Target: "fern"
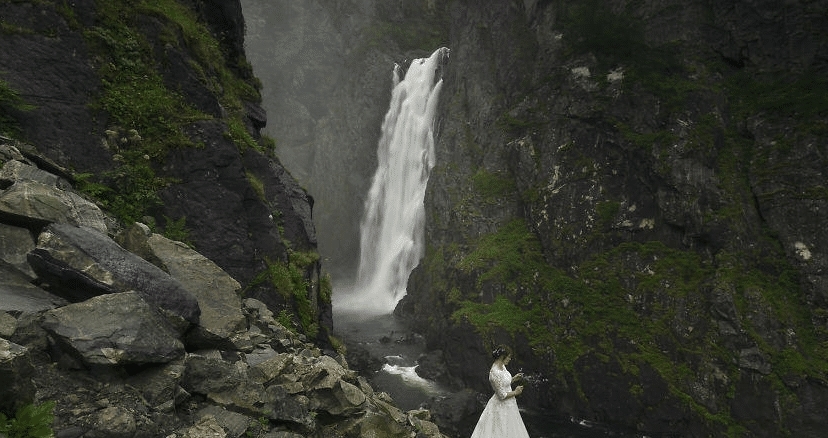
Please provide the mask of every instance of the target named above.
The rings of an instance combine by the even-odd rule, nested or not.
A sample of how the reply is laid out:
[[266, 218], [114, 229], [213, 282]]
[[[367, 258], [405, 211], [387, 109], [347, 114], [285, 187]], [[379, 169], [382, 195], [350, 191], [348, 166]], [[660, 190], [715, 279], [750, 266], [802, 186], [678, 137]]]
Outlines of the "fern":
[[52, 429], [52, 425], [54, 418], [53, 411], [56, 403], [50, 400], [39, 405], [29, 404], [22, 407], [17, 411], [14, 418], [9, 419], [4, 414], [0, 413], [0, 433], [4, 434], [9, 438], [50, 438], [54, 437], [54, 433]]

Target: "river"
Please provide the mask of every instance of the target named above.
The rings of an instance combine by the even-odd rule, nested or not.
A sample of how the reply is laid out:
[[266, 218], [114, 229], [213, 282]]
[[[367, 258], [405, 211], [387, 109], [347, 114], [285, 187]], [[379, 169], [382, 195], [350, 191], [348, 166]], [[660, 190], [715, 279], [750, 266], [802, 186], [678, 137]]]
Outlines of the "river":
[[[366, 351], [375, 361], [374, 369], [359, 369], [360, 374], [368, 379], [374, 390], [388, 393], [394, 400], [396, 405], [404, 410], [416, 409], [424, 405], [431, 405], [435, 398], [448, 396], [450, 391], [434, 382], [421, 378], [416, 374], [417, 358], [426, 352], [424, 339], [419, 335], [411, 331], [403, 320], [391, 314], [367, 316], [357, 310], [346, 310], [334, 308], [334, 334], [345, 343], [346, 348]], [[642, 438], [642, 435], [620, 431], [601, 425], [582, 420], [561, 421], [547, 413], [541, 412], [521, 411], [531, 438]]]

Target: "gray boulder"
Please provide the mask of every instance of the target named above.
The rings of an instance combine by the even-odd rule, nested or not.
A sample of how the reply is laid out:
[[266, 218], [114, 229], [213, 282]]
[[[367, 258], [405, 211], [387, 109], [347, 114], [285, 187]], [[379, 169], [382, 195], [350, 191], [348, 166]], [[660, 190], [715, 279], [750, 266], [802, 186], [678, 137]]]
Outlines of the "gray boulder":
[[35, 240], [30, 231], [25, 228], [0, 223], [0, 261], [5, 261], [30, 277], [36, 276], [27, 262], [27, 254], [35, 248]]
[[13, 412], [21, 406], [34, 400], [36, 388], [32, 380], [35, 371], [29, 349], [0, 337], [0, 412]]
[[28, 261], [36, 273], [59, 293], [72, 301], [81, 301], [96, 295], [134, 290], [142, 296], [147, 302], [164, 310], [180, 328], [185, 328], [188, 323], [198, 323], [200, 311], [197, 299], [176, 280], [156, 266], [121, 247], [107, 236], [88, 228], [78, 227], [66, 224], [51, 224], [40, 234], [37, 247], [29, 254]]
[[238, 291], [242, 288], [239, 283], [213, 262], [180, 242], [173, 241], [157, 234], [152, 234], [147, 240], [153, 254], [166, 266], [170, 275], [177, 280], [196, 298], [201, 311], [198, 326], [188, 334], [188, 344], [196, 348], [216, 347], [231, 349], [252, 349], [249, 336], [245, 336], [247, 329], [247, 320], [242, 311], [242, 304]]
[[0, 311], [9, 312], [15, 314], [33, 314], [68, 304], [66, 300], [50, 293], [32, 284], [29, 278], [12, 266], [0, 261]]
[[0, 183], [7, 183], [12, 184], [19, 181], [37, 182], [58, 188], [63, 189], [71, 188], [71, 185], [64, 179], [52, 173], [42, 170], [35, 166], [23, 162], [19, 160], [12, 160], [5, 163], [0, 170]]
[[70, 191], [61, 190], [55, 186], [32, 181], [18, 181], [0, 194], [0, 216], [9, 221], [43, 226], [49, 223], [57, 222], [92, 228], [102, 233], [107, 231], [104, 213], [97, 206], [78, 195]]
[[184, 367], [183, 358], [156, 367], [152, 367], [128, 378], [126, 383], [138, 389], [141, 393], [141, 395], [148, 405], [161, 412], [171, 412], [178, 403], [184, 398], [186, 398], [186, 392], [180, 387], [180, 383], [183, 376], [185, 367]]
[[72, 304], [44, 313], [42, 326], [58, 340], [59, 345], [69, 350], [75, 357], [79, 357], [86, 365], [137, 365], [167, 363], [184, 356], [184, 346], [176, 332], [157, 311], [142, 298], [140, 294], [134, 292], [101, 295], [80, 303]]

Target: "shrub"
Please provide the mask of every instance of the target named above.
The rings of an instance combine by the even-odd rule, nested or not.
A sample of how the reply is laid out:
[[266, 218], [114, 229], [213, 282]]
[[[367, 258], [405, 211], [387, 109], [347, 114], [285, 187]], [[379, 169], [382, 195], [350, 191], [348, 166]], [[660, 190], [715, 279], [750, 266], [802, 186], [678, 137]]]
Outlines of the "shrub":
[[7, 418], [5, 414], [0, 413], [0, 434], [4, 434], [9, 438], [50, 438], [54, 436], [52, 425], [54, 418], [53, 411], [56, 403], [50, 400], [39, 405], [29, 404], [22, 407], [17, 411], [14, 418]]

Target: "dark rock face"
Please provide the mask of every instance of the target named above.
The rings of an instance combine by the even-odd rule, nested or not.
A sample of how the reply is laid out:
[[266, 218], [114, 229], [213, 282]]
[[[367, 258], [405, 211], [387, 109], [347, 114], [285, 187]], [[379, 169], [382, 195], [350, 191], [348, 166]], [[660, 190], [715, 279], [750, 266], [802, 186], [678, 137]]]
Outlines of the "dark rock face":
[[[192, 3], [190, 12], [217, 42], [226, 59], [209, 59], [215, 65], [205, 65], [203, 46], [183, 34], [187, 31], [150, 6], [130, 18], [108, 16], [111, 10], [92, 1], [80, 1], [65, 9], [25, 2], [2, 4], [0, 10], [9, 31], [0, 36], [0, 78], [32, 108], [11, 113], [20, 130], [14, 137], [36, 144], [43, 162], [60, 163], [71, 183], [78, 174], [119, 178], [131, 172], [123, 156], [155, 128], [136, 118], [152, 119], [160, 126], [170, 123], [169, 116], [151, 114], [154, 109], [125, 112], [131, 120], [105, 110], [108, 101], [130, 91], [128, 87], [113, 93], [111, 71], [128, 72], [150, 64], [166, 89], [165, 96], [176, 95], [201, 115], [179, 129], [192, 145], [171, 148], [160, 155], [148, 154], [145, 159], [157, 177], [166, 181], [158, 193], [162, 206], [147, 206], [149, 218], [134, 218], [166, 228], [170, 221], [185, 220], [193, 245], [246, 286], [266, 268], [264, 260], [286, 262], [288, 251], [316, 251], [316, 239], [312, 216], [312, 198], [297, 184], [270, 152], [249, 146], [242, 152], [238, 139], [247, 135], [254, 144], [267, 120], [256, 89], [257, 82], [244, 55], [244, 23], [239, 0], [218, 0]], [[293, 304], [265, 284], [257, 284], [255, 293], [275, 309], [293, 308]], [[227, 97], [229, 84], [219, 85], [222, 67], [234, 76], [232, 86], [242, 90], [238, 102]], [[317, 284], [321, 275], [319, 266], [308, 270], [308, 284]], [[329, 303], [315, 296], [310, 300], [320, 307], [315, 313], [326, 314]], [[40, 227], [59, 218], [48, 218], [27, 227]], [[124, 105], [139, 108], [148, 102], [132, 101]], [[121, 20], [126, 27], [115, 28], [112, 20]], [[308, 293], [318, 294], [318, 286]]]
[[[99, 91], [99, 78], [88, 61], [90, 56], [82, 34], [72, 31], [67, 22], [51, 8], [42, 9], [35, 3], [3, 4], [3, 19], [8, 23], [13, 23], [23, 29], [31, 29], [33, 33], [4, 33], [2, 47], [0, 51], [2, 78], [28, 102], [36, 107], [18, 115], [27, 141], [38, 145], [45, 154], [68, 165], [68, 157], [80, 168], [97, 172], [105, 168], [108, 159], [100, 147], [100, 141], [90, 134], [104, 131], [103, 119], [97, 119], [86, 103]], [[92, 1], [76, 2], [81, 20], [93, 16], [94, 6]]]
[[472, 370], [486, 362], [486, 347], [504, 341], [516, 346], [515, 366], [535, 378], [520, 402], [525, 407], [656, 433], [690, 436], [716, 435], [731, 427], [755, 436], [818, 435], [804, 412], [814, 399], [828, 398], [824, 350], [825, 332], [825, 226], [825, 98], [811, 99], [813, 89], [824, 88], [827, 65], [825, 3], [721, 2], [523, 2], [521, 6], [492, 1], [473, 5], [456, 2], [451, 9], [451, 61], [445, 73], [436, 161], [426, 201], [428, 254], [409, 280], [408, 295], [397, 311], [417, 319], [432, 348], [442, 350], [452, 380], [487, 394], [489, 385]]

